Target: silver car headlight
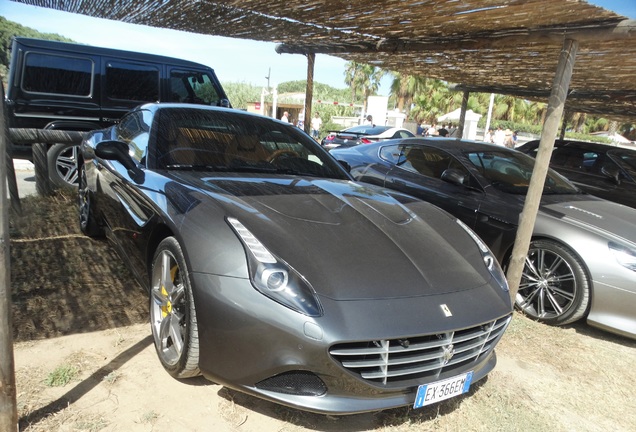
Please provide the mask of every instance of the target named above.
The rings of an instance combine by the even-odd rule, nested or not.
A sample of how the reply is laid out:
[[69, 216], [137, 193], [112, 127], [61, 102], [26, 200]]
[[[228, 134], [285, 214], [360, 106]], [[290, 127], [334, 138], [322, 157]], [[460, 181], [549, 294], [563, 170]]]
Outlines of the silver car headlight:
[[484, 263], [494, 278], [499, 284], [504, 291], [509, 292], [509, 286], [504, 273], [500, 265], [488, 247], [483, 241], [473, 230], [460, 220], [456, 218], [456, 222], [467, 232], [477, 245], [483, 257]]
[[275, 256], [240, 222], [234, 218], [227, 218], [228, 222], [241, 240], [247, 252], [249, 273], [252, 284], [258, 291], [275, 301], [293, 310], [312, 317], [322, 316], [323, 310], [315, 292], [309, 283], [295, 270], [285, 262]]
[[610, 251], [614, 256], [618, 263], [627, 268], [633, 271], [636, 271], [636, 250], [623, 246], [613, 242], [610, 242], [608, 245]]

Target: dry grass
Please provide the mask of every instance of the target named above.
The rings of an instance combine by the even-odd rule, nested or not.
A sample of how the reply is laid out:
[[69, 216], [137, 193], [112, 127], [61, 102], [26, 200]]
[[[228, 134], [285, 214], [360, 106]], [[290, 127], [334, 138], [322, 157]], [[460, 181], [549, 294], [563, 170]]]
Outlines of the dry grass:
[[[77, 228], [77, 211], [73, 197], [59, 195], [52, 198], [31, 197], [23, 200], [24, 217], [11, 217], [11, 266], [16, 350], [28, 352], [61, 336], [87, 336], [79, 346], [72, 345], [63, 352], [42, 351], [53, 359], [32, 358], [17, 367], [18, 407], [22, 430], [32, 432], [49, 431], [194, 430], [190, 428], [174, 428], [176, 418], [200, 419], [200, 430], [279, 432], [314, 430], [327, 432], [372, 430], [385, 432], [456, 431], [636, 431], [636, 403], [632, 395], [631, 384], [636, 381], [636, 342], [592, 329], [583, 323], [567, 328], [555, 328], [539, 324], [517, 314], [497, 350], [499, 363], [487, 379], [475, 384], [468, 395], [417, 410], [403, 408], [343, 417], [325, 416], [302, 412], [257, 399], [201, 380], [178, 382], [172, 380], [161, 370], [148, 340], [148, 328], [133, 324], [146, 322], [147, 298], [106, 243], [82, 237]], [[77, 376], [63, 387], [46, 387], [46, 378], [57, 368], [64, 365], [76, 368]], [[121, 414], [121, 405], [140, 404], [131, 420]], [[116, 400], [119, 411], [115, 414], [102, 401]], [[96, 347], [86, 343], [86, 339], [98, 341], [105, 338], [108, 342]], [[213, 408], [213, 415], [204, 416], [200, 413]], [[192, 401], [184, 406], [176, 404], [181, 400]], [[160, 393], [165, 385], [167, 394]]]
[[45, 198], [33, 196], [22, 199], [23, 217], [14, 214], [10, 216], [11, 257], [11, 279], [13, 299], [14, 340], [19, 341], [54, 337], [79, 332], [88, 332], [145, 322], [147, 305], [146, 297], [122, 262], [105, 241], [92, 240], [82, 235], [79, 229], [77, 208], [74, 196], [61, 193], [53, 197]]

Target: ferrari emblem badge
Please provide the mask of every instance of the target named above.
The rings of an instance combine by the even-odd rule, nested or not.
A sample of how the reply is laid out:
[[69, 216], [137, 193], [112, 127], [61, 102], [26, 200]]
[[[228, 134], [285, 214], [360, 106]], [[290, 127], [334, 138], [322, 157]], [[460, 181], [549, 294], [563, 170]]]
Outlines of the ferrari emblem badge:
[[446, 318], [447, 317], [451, 317], [452, 315], [452, 313], [446, 304], [441, 304], [440, 306]]

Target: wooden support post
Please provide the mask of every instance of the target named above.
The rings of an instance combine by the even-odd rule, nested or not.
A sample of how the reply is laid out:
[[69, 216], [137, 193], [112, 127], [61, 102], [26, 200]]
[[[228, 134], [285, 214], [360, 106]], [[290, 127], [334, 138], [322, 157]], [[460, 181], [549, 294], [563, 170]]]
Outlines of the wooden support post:
[[559, 61], [548, 104], [547, 115], [543, 127], [540, 142], [530, 183], [523, 210], [519, 219], [519, 225], [509, 266], [506, 274], [510, 287], [510, 294], [514, 303], [517, 294], [538, 211], [555, 139], [557, 135], [560, 120], [562, 116], [578, 47], [578, 42], [573, 40], [565, 40], [560, 55]]
[[[17, 410], [12, 330], [12, 316], [10, 280], [10, 250], [6, 172], [6, 163], [0, 163], [0, 301], [0, 431], [17, 431]], [[5, 120], [4, 92], [2, 92], [2, 101], [0, 101], [0, 155], [5, 155], [8, 142], [8, 130]]]
[[315, 60], [315, 53], [309, 53], [306, 55], [308, 60], [307, 73], [306, 92], [305, 99], [304, 120], [303, 127], [305, 132], [309, 134], [310, 133], [312, 114], [311, 110], [313, 99], [314, 76]]
[[465, 122], [467, 108], [468, 104], [469, 94], [468, 90], [463, 92], [462, 101], [458, 129], [462, 135], [458, 138], [464, 138], [463, 134]]

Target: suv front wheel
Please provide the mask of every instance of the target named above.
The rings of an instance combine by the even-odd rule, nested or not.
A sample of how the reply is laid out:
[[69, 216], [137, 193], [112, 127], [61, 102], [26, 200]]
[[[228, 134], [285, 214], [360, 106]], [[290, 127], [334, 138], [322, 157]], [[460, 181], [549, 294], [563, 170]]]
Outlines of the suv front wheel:
[[77, 158], [79, 150], [79, 146], [66, 144], [55, 144], [48, 149], [47, 156], [48, 172], [50, 180], [53, 186], [57, 188], [77, 188], [78, 184], [78, 173]]

